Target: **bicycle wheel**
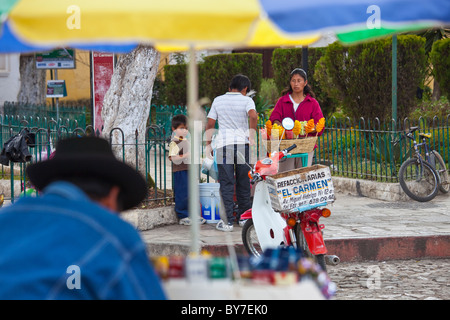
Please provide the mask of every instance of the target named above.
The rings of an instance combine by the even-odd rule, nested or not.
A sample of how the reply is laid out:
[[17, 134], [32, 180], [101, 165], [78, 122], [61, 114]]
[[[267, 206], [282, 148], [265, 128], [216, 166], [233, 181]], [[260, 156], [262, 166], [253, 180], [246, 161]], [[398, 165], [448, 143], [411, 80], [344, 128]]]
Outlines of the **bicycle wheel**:
[[405, 161], [400, 168], [399, 173], [399, 181], [402, 188], [407, 195], [414, 200], [421, 202], [431, 201], [438, 193], [439, 179], [437, 173], [428, 162], [424, 161], [420, 162], [418, 158], [413, 158]]
[[436, 171], [439, 175], [440, 179], [439, 190], [443, 193], [448, 193], [450, 190], [450, 184], [449, 175], [444, 161], [441, 155], [435, 150], [431, 151], [435, 156], [436, 161], [435, 162], [435, 169]]

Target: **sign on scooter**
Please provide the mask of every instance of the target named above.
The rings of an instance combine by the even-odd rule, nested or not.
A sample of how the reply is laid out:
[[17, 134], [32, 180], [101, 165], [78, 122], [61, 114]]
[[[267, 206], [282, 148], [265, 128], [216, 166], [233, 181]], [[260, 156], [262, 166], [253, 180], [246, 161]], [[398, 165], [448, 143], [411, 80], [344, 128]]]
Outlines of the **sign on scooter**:
[[277, 174], [266, 178], [267, 186], [272, 207], [276, 211], [284, 211], [308, 205], [312, 205], [322, 203], [330, 203], [335, 200], [334, 189], [331, 177], [331, 173], [329, 167], [321, 165], [315, 165], [310, 167], [306, 167], [290, 171]]

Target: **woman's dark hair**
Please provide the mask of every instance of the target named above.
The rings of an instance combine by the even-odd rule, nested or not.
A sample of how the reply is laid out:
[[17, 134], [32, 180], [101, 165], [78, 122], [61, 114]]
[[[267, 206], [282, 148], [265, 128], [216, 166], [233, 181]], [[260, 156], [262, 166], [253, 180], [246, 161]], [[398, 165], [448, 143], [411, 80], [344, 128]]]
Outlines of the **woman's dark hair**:
[[[296, 74], [300, 75], [306, 82], [307, 80], [307, 75], [305, 71], [303, 69], [299, 68], [295, 68], [290, 74], [289, 80], [288, 82], [288, 86], [283, 90], [281, 94], [282, 96], [287, 94], [287, 93], [291, 94], [293, 91], [292, 86], [291, 88], [290, 82], [293, 76]], [[304, 90], [304, 94], [308, 94], [313, 98], [315, 98], [315, 95], [310, 86], [308, 82], [305, 87]]]
[[242, 91], [246, 86], [247, 88], [246, 94], [247, 93], [251, 90], [251, 83], [248, 77], [244, 75], [240, 74], [236, 75], [235, 75], [231, 81], [230, 86], [229, 84], [229, 89], [237, 89], [238, 91]]

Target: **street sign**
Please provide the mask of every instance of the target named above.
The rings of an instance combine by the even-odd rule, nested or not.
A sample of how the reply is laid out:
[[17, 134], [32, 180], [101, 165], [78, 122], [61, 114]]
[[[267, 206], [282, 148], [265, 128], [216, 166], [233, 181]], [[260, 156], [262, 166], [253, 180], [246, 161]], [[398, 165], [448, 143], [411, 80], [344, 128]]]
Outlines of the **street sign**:
[[36, 53], [35, 57], [36, 63], [36, 69], [75, 69], [75, 50], [71, 49], [56, 49], [58, 50], [47, 51], [49, 52]]
[[99, 130], [101, 133], [103, 126], [103, 120], [101, 114], [103, 103], [104, 97], [110, 86], [111, 82], [111, 78], [113, 74], [114, 70], [114, 54], [101, 52], [92, 52], [92, 80], [93, 102], [93, 123], [95, 131]]
[[47, 83], [47, 92], [46, 97], [49, 98], [59, 98], [66, 97], [67, 95], [65, 80], [48, 80]]

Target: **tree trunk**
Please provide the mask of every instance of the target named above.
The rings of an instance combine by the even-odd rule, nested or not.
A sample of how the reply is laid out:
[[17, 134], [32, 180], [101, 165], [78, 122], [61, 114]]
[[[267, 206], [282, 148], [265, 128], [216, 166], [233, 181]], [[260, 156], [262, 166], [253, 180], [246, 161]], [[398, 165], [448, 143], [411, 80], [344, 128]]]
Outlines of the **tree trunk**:
[[440, 99], [441, 93], [440, 87], [438, 82], [435, 77], [433, 83], [432, 101], [436, 101]]
[[[145, 131], [150, 109], [154, 81], [158, 70], [160, 59], [160, 53], [151, 47], [140, 46], [130, 53], [120, 56], [115, 70], [111, 80], [111, 85], [105, 96], [102, 111], [102, 117], [104, 124], [102, 135], [109, 140], [111, 132], [113, 150], [118, 158], [122, 159], [123, 150], [125, 150], [124, 154], [125, 162], [135, 167], [136, 165], [136, 130], [138, 133], [138, 162], [137, 167], [141, 173], [145, 173], [145, 155], [144, 153]], [[124, 140], [120, 131], [114, 128], [120, 128], [124, 136]]]
[[17, 101], [21, 103], [38, 104], [45, 104], [46, 96], [46, 70], [41, 69], [37, 69], [35, 62], [34, 55], [20, 55], [20, 82], [21, 80], [20, 88], [17, 99]]

